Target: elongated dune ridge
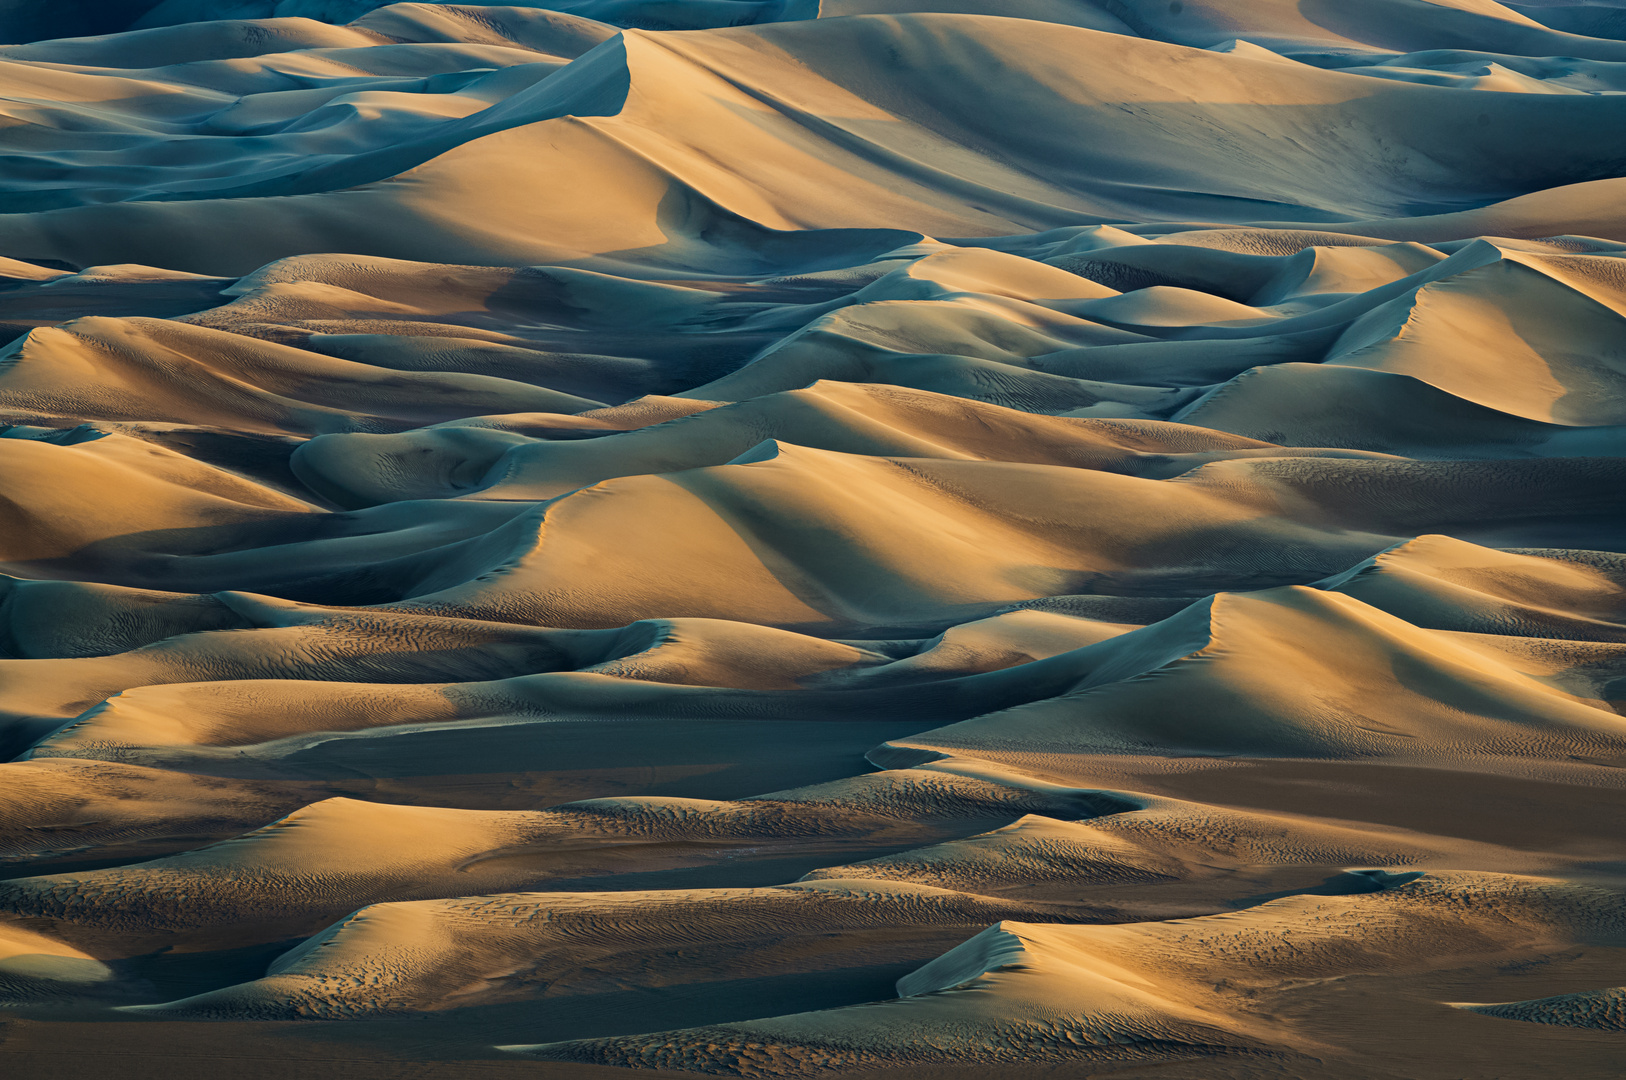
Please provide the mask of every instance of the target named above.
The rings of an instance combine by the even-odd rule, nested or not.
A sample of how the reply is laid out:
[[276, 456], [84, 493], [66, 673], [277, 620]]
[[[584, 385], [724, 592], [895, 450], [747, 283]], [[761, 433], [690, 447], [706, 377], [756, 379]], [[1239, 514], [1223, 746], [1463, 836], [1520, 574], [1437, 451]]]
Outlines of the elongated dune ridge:
[[0, 1075], [55, 1080], [750, 1077], [1446, 1080], [1626, 1076], [1626, 0], [563, 0], [503, 6], [363, 0], [0, 0], [0, 149]]

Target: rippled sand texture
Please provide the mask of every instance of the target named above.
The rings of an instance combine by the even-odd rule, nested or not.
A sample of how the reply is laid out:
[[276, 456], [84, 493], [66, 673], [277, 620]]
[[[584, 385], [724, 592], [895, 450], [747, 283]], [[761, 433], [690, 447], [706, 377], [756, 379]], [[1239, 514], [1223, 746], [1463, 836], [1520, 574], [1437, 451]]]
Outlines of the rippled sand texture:
[[327, 0], [1, 6], [0, 94], [0, 1070], [25, 1078], [599, 1078], [644, 1071], [747, 1077], [1536, 1078], [1626, 1075], [1626, 6], [1436, 0], [565, 0], [549, 9]]

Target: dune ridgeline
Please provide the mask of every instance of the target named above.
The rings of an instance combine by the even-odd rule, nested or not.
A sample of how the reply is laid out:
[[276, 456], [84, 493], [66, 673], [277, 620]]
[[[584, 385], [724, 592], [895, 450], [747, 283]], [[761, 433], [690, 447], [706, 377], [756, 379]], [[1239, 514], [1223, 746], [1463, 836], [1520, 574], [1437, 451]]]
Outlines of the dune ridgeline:
[[0, 263], [0, 1071], [28, 1077], [614, 1077], [639, 1072], [745, 1077], [1537, 1078], [1626, 1074], [1626, 6], [1480, 0], [583, 0], [511, 6], [307, 0], [1, 5]]

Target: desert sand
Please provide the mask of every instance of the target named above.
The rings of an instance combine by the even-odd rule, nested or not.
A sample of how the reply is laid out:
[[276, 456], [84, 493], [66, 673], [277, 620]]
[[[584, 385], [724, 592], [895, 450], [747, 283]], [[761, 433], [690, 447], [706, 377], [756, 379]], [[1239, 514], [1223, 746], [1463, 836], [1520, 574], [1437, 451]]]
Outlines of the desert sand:
[[1626, 5], [1605, 0], [562, 0], [502, 6], [345, 0], [88, 0], [0, 4], [0, 287], [0, 1074], [44, 1080], [730, 1077], [958, 1080], [1101, 1077], [1482, 1080], [1626, 1075]]

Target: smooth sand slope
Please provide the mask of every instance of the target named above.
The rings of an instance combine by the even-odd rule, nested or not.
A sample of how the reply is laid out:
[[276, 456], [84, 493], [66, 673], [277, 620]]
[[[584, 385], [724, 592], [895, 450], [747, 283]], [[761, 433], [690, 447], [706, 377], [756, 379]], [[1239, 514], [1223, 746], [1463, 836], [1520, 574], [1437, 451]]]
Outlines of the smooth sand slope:
[[1621, 1076], [1626, 949], [1626, 213], [1626, 21], [1613, 5], [1450, 0], [1019, 0], [574, 0], [501, 6], [337, 0], [146, 0], [37, 10], [1, 3], [0, 312], [0, 1071], [33, 1077], [616, 1077], [1212, 1077], [1437, 1080]]

